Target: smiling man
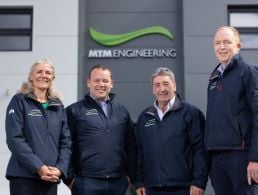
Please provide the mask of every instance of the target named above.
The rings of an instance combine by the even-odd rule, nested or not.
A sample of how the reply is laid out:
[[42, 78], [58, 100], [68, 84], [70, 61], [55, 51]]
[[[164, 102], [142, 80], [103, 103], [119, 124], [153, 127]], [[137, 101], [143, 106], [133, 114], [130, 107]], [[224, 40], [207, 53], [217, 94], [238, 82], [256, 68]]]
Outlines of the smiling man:
[[136, 134], [137, 140], [137, 177], [136, 188], [137, 195], [203, 195], [206, 185], [208, 175], [207, 160], [203, 142], [204, 117], [200, 110], [193, 106], [187, 103], [182, 101], [176, 91], [176, 84], [173, 72], [169, 69], [160, 67], [154, 71], [152, 77], [152, 85], [153, 93], [156, 98], [154, 105], [144, 110], [140, 115], [137, 122]]
[[219, 63], [210, 76], [208, 87], [208, 98], [205, 137], [205, 145], [211, 158], [210, 175], [212, 185], [217, 195], [249, 195], [258, 194], [256, 183], [258, 183], [258, 67], [245, 62], [239, 54], [241, 46], [240, 37], [238, 30], [229, 26], [224, 26], [217, 29], [214, 38], [214, 48], [215, 54], [218, 59]]
[[133, 181], [136, 173], [136, 144], [134, 126], [127, 109], [114, 101], [115, 95], [110, 91], [113, 87], [113, 83], [111, 70], [102, 65], [97, 65], [91, 68], [87, 81], [89, 92], [84, 99], [77, 102], [67, 107], [68, 123], [71, 131], [72, 141], [72, 155], [69, 172], [69, 177], [64, 181], [71, 189], [73, 195], [125, 195], [130, 180]]

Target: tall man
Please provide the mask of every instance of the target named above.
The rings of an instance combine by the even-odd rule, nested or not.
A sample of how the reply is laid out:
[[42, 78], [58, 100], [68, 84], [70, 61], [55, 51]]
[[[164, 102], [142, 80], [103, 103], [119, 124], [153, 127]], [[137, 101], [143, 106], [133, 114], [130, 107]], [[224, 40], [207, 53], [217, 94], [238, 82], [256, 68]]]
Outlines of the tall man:
[[235, 28], [228, 26], [224, 26], [217, 29], [214, 38], [214, 50], [219, 63], [212, 73], [209, 80], [208, 89], [207, 120], [205, 134], [205, 145], [209, 152], [211, 159], [211, 163], [210, 176], [212, 185], [215, 191], [216, 195], [244, 195], [251, 194], [249, 185], [258, 181], [258, 91], [258, 67], [247, 63], [242, 59], [239, 53], [241, 45], [239, 32]]
[[89, 92], [84, 99], [77, 102], [67, 107], [68, 123], [71, 130], [72, 142], [72, 157], [70, 171], [70, 178], [67, 178], [65, 182], [72, 190], [72, 195], [125, 195], [130, 179], [133, 181], [136, 169], [136, 144], [134, 126], [128, 112], [124, 106], [114, 102], [114, 95], [111, 91], [113, 84], [111, 70], [102, 65], [96, 65], [89, 71], [89, 75], [87, 81]]
[[206, 154], [203, 141], [204, 117], [200, 110], [193, 106], [187, 103], [182, 101], [176, 91], [176, 84], [173, 72], [167, 68], [159, 68], [153, 72], [152, 79], [152, 83], [153, 93], [156, 98], [154, 105], [149, 107], [142, 112], [138, 119], [136, 131], [138, 153], [137, 158], [137, 181], [136, 183], [137, 195], [203, 195], [207, 180], [208, 171]]

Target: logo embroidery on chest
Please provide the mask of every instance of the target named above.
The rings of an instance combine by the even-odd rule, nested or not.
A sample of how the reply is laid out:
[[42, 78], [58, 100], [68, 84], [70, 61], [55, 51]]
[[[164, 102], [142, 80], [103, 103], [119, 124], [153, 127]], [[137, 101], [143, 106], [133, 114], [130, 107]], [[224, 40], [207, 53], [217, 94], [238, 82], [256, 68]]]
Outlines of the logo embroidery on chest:
[[144, 125], [146, 127], [150, 126], [154, 126], [156, 124], [156, 120], [155, 119], [151, 119], [147, 121], [146, 121]]
[[216, 81], [214, 82], [210, 85], [209, 90], [213, 90], [215, 87], [216, 89], [217, 81]]
[[42, 116], [42, 112], [38, 109], [34, 109], [30, 110], [31, 111], [27, 114], [30, 116]]
[[87, 110], [85, 114], [85, 115], [89, 116], [90, 115], [97, 115], [100, 113], [96, 110], [98, 109], [89, 109], [91, 110]]
[[10, 109], [8, 113], [10, 116], [10, 114], [14, 114], [15, 113], [14, 109]]

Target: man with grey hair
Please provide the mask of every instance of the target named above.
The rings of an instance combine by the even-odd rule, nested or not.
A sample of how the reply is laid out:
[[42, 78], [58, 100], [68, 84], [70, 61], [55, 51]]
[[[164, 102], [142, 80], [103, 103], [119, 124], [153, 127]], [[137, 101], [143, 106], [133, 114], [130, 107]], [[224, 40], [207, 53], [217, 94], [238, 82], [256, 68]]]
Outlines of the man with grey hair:
[[136, 132], [138, 153], [137, 156], [137, 181], [135, 185], [136, 189], [137, 195], [203, 195], [206, 186], [208, 173], [207, 162], [207, 158], [203, 141], [203, 132], [205, 124], [204, 116], [200, 110], [194, 106], [182, 101], [176, 91], [176, 84], [173, 72], [167, 68], [160, 67], [153, 72], [151, 81], [153, 93], [156, 99], [153, 105], [144, 110], [140, 115], [137, 122]]

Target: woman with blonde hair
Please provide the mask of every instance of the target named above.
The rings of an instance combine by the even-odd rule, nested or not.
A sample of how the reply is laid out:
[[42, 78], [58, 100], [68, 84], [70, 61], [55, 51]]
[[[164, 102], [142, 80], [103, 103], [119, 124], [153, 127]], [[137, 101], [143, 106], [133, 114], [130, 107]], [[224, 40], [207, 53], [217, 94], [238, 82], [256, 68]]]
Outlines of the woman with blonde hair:
[[55, 78], [55, 72], [53, 64], [48, 60], [37, 60], [31, 67], [27, 82], [23, 83], [18, 93], [14, 95], [7, 108], [5, 126], [6, 130], [7, 144], [11, 154], [6, 173], [6, 177], [10, 183], [10, 195], [33, 195], [37, 194], [46, 195], [57, 195], [57, 185], [62, 177], [66, 176], [70, 155], [70, 146], [71, 144], [69, 130], [67, 124], [65, 109], [61, 101], [61, 95], [53, 88], [53, 81]]

